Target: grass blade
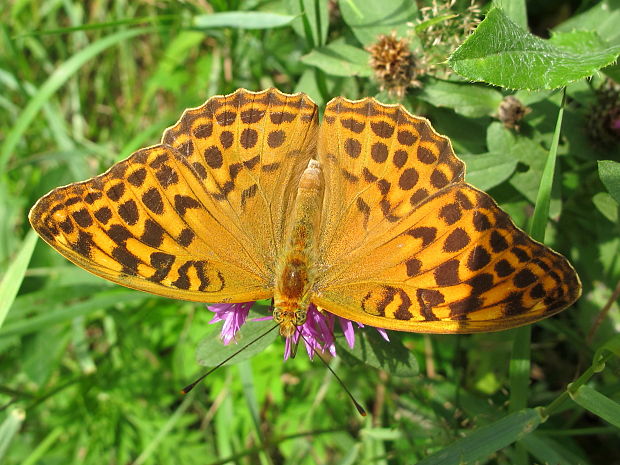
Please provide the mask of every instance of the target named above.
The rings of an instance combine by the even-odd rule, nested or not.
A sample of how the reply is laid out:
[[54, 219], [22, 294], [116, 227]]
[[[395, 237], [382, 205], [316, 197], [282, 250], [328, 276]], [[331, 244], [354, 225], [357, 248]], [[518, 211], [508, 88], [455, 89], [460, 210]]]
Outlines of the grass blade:
[[59, 66], [54, 71], [31, 99], [26, 106], [6, 135], [4, 142], [0, 148], [0, 172], [5, 172], [10, 157], [28, 127], [42, 107], [57, 90], [72, 76], [79, 70], [82, 65], [108, 48], [123, 41], [155, 29], [151, 28], [139, 28], [119, 32], [103, 38], [94, 42], [78, 52]]
[[537, 241], [544, 242], [546, 225], [548, 220], [550, 200], [557, 157], [557, 152], [561, 130], [566, 97], [566, 92], [564, 88], [564, 93], [561, 105], [559, 110], [552, 142], [543, 172], [539, 189], [531, 226], [530, 231], [531, 236]]
[[476, 430], [464, 438], [456, 441], [440, 451], [420, 461], [417, 465], [458, 465], [466, 463], [471, 463], [488, 458], [492, 454], [513, 443], [525, 435], [535, 430], [542, 421], [542, 417], [536, 409], [524, 409], [510, 414], [499, 420]]
[[587, 385], [584, 385], [571, 394], [572, 399], [579, 405], [620, 429], [620, 404], [611, 399]]
[[25, 412], [21, 409], [12, 409], [0, 426], [0, 461], [2, 460], [13, 438], [20, 428], [25, 418]]
[[38, 237], [32, 229], [27, 235], [15, 259], [9, 266], [0, 283], [0, 328], [1, 328], [10, 309], [14, 301], [22, 282], [33, 252]]

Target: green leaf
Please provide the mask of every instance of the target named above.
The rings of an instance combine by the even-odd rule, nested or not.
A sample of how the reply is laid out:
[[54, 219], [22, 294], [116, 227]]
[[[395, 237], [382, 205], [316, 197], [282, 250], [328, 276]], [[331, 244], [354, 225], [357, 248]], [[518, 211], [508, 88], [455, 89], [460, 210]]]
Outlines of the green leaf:
[[458, 157], [466, 163], [466, 181], [481, 190], [487, 190], [500, 184], [510, 177], [514, 171], [517, 165], [517, 160], [507, 152], [492, 152], [488, 153], [473, 155], [461, 155]]
[[536, 463], [547, 464], [578, 465], [585, 465], [589, 463], [586, 458], [578, 454], [566, 447], [566, 445], [538, 432], [535, 432], [524, 437], [519, 441], [531, 455], [537, 459]]
[[356, 37], [364, 46], [368, 46], [377, 41], [379, 34], [389, 35], [394, 30], [399, 38], [406, 38], [410, 28], [407, 23], [415, 21], [417, 17], [417, 9], [416, 2], [405, 0], [339, 0], [340, 11], [345, 22], [351, 29]]
[[604, 420], [619, 428], [620, 428], [620, 404], [611, 399], [587, 385], [583, 385], [577, 389], [577, 391], [573, 393], [569, 391], [572, 398], [577, 404], [598, 416]]
[[396, 332], [389, 332], [390, 342], [387, 341], [372, 327], [356, 330], [356, 335], [354, 347], [350, 348], [343, 337], [337, 337], [336, 342], [338, 353], [346, 360], [352, 361], [351, 359], [365, 363], [373, 367], [384, 370], [394, 376], [414, 376], [418, 374], [419, 370], [417, 360], [412, 352], [402, 344], [402, 336]]
[[506, 16], [509, 18], [522, 28], [527, 30], [528, 24], [527, 17], [526, 4], [525, 0], [493, 0], [493, 6], [498, 8], [505, 12]]
[[610, 195], [613, 197], [616, 202], [620, 203], [620, 163], [609, 160], [600, 160], [598, 163], [598, 170], [600, 178]]
[[[494, 122], [487, 128], [487, 144], [489, 151], [493, 153], [502, 152], [508, 153], [511, 157], [527, 166], [527, 170], [514, 172], [509, 182], [527, 199], [535, 205], [547, 157], [547, 153], [541, 145], [532, 139], [521, 136], [517, 136], [498, 122]], [[554, 195], [551, 201], [549, 216], [553, 217], [559, 214], [561, 209], [561, 202], [556, 196], [556, 192], [552, 191]]]
[[501, 93], [496, 90], [489, 87], [485, 87], [463, 83], [436, 80], [425, 85], [422, 91], [417, 97], [437, 107], [447, 107], [464, 116], [476, 118], [478, 117], [489, 116], [497, 112], [503, 98]]
[[591, 75], [598, 70], [614, 62], [620, 52], [620, 45], [609, 46], [591, 32], [578, 31], [565, 34], [557, 34], [550, 40], [545, 40], [535, 36], [519, 27], [497, 8], [493, 8], [471, 36], [451, 55], [448, 61], [454, 71], [470, 80], [483, 82], [514, 89], [551, 89], [564, 86], [571, 82]]
[[479, 428], [465, 437], [454, 442], [440, 451], [418, 462], [417, 465], [457, 465], [474, 463], [479, 460], [483, 461], [496, 452], [513, 443], [537, 428], [543, 419], [536, 409], [525, 409], [508, 415], [501, 419], [483, 427]]
[[367, 52], [359, 48], [345, 44], [344, 42], [338, 41], [316, 49], [301, 58], [301, 60], [304, 64], [315, 66], [328, 74], [336, 76], [370, 76], [372, 72], [368, 62], [369, 56]]
[[613, 80], [617, 82], [620, 82], [620, 63], [616, 62], [616, 64], [607, 67], [602, 70], [602, 72], [606, 74], [608, 76]]
[[577, 30], [588, 30], [597, 32], [600, 37], [612, 44], [620, 42], [620, 28], [617, 27], [620, 22], [620, 11], [618, 0], [604, 0], [599, 2], [594, 2], [593, 7], [582, 13], [569, 18], [558, 26], [554, 28], [554, 32], [569, 32]]
[[20, 348], [22, 355], [21, 371], [33, 382], [39, 386], [44, 386], [53, 372], [57, 369], [59, 361], [64, 352], [69, 340], [69, 334], [67, 326], [55, 325], [34, 333], [27, 338], [23, 338]]
[[32, 229], [26, 237], [20, 250], [4, 274], [0, 283], [0, 328], [1, 328], [9, 311], [16, 297], [22, 282], [35, 246], [38, 237]]
[[593, 196], [592, 200], [597, 210], [609, 220], [613, 223], [616, 223], [618, 220], [618, 203], [608, 193], [604, 192], [599, 192]]
[[229, 27], [243, 29], [268, 29], [282, 27], [291, 23], [295, 18], [295, 16], [267, 12], [247, 11], [231, 11], [227, 12], [221, 12], [205, 15], [194, 16], [192, 23], [193, 27], [200, 29], [207, 29], [225, 27]]
[[169, 416], [165, 422], [154, 437], [149, 437], [149, 441], [143, 449], [139, 456], [131, 463], [134, 465], [141, 465], [148, 462], [149, 458], [153, 457], [166, 436], [172, 431], [180, 425], [183, 414], [193, 405], [196, 390], [186, 395], [182, 402], [176, 408], [173, 414]]
[[277, 330], [274, 330], [257, 340], [256, 339], [266, 332], [273, 326], [273, 322], [259, 321], [252, 321], [252, 319], [265, 316], [255, 311], [251, 310], [246, 321], [237, 333], [235, 338], [237, 343], [232, 342], [228, 345], [224, 345], [220, 337], [221, 328], [222, 324], [214, 325], [213, 329], [200, 341], [196, 350], [196, 360], [199, 365], [211, 367], [216, 366], [228, 357], [238, 351], [245, 345], [254, 340], [257, 341], [250, 345], [232, 359], [222, 365], [233, 365], [249, 359], [262, 351], [276, 340], [279, 334]]

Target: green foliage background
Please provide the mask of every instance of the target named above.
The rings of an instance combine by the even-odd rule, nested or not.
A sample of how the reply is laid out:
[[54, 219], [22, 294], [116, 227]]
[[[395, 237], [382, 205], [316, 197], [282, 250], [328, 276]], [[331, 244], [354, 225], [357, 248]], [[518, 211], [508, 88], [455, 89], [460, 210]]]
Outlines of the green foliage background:
[[[273, 464], [547, 463], [576, 464], [620, 463], [620, 318], [616, 301], [620, 292], [619, 228], [620, 174], [618, 138], [602, 141], [600, 125], [611, 114], [620, 120], [619, 100], [600, 90], [619, 81], [620, 1], [556, 0], [545, 2], [497, 1], [506, 15], [485, 2], [486, 21], [446, 62], [457, 74], [440, 74], [450, 53], [467, 38], [448, 22], [469, 5], [461, 0], [433, 25], [447, 34], [432, 48], [423, 39], [434, 34], [419, 12], [431, 2], [339, 0], [201, 1], [127, 1], [15, 0], [3, 5], [0, 19], [0, 271], [0, 462], [10, 464], [117, 464], [250, 463]], [[361, 418], [324, 366], [301, 355], [283, 364], [283, 341], [276, 341], [254, 357], [218, 370], [185, 398], [178, 391], [203, 371], [194, 358], [200, 341], [217, 341], [205, 306], [163, 299], [111, 285], [71, 265], [30, 232], [26, 214], [33, 203], [53, 187], [94, 176], [140, 147], [154, 144], [184, 109], [241, 87], [258, 90], [273, 86], [287, 92], [306, 91], [320, 106], [336, 95], [394, 102], [375, 79], [364, 48], [392, 30], [409, 39], [416, 56], [431, 56], [434, 64], [418, 77], [421, 87], [409, 89], [402, 103], [413, 112], [427, 116], [438, 131], [450, 137], [457, 152], [468, 164], [468, 181], [488, 191], [522, 228], [529, 229], [572, 260], [583, 281], [584, 295], [576, 305], [560, 315], [523, 330], [466, 336], [391, 334], [395, 359], [369, 356], [338, 344], [339, 356], [330, 362], [359, 401], [368, 406], [369, 417]], [[499, 103], [511, 93], [532, 109], [515, 131], [497, 121]], [[561, 133], [556, 128], [563, 92], [553, 90], [567, 85]], [[357, 336], [373, 345], [372, 329]], [[551, 40], [526, 33], [526, 24], [535, 32]]]

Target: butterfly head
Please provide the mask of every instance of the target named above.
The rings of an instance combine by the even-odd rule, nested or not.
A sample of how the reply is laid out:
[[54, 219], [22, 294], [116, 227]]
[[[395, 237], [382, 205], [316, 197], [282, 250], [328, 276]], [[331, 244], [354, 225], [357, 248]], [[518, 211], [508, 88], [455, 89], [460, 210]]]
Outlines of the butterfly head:
[[282, 336], [287, 338], [293, 336], [297, 327], [302, 325], [305, 323], [307, 315], [307, 310], [303, 310], [299, 308], [295, 309], [284, 309], [276, 306], [273, 311], [273, 320], [280, 325], [280, 333]]

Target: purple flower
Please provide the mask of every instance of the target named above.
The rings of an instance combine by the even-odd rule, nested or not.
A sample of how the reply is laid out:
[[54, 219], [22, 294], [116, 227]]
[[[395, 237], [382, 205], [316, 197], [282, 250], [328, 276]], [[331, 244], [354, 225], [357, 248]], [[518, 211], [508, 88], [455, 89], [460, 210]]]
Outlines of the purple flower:
[[235, 340], [235, 335], [246, 321], [249, 311], [254, 303], [255, 302], [246, 302], [248, 303], [225, 304], [214, 304], [209, 306], [209, 309], [215, 313], [215, 315], [208, 324], [212, 324], [220, 321], [224, 321], [221, 333], [221, 338], [225, 345], [228, 345], [231, 341]]
[[[332, 356], [336, 356], [336, 348], [334, 338], [334, 325], [337, 318], [348, 345], [353, 349], [355, 342], [355, 324], [359, 328], [365, 327], [363, 324], [325, 312], [319, 310], [315, 305], [311, 304], [308, 309], [307, 317], [305, 323], [299, 326], [294, 334], [285, 341], [284, 359], [287, 360], [291, 356], [293, 347], [299, 343], [301, 338], [305, 345], [309, 358], [313, 359], [315, 352], [329, 352]], [[234, 340], [237, 332], [246, 320], [250, 309], [255, 302], [227, 304], [218, 304], [210, 305], [209, 309], [217, 314], [209, 323], [224, 321], [221, 333], [221, 340], [227, 345]], [[375, 328], [385, 340], [390, 341], [385, 329]], [[256, 318], [252, 321], [272, 320], [271, 317]]]

